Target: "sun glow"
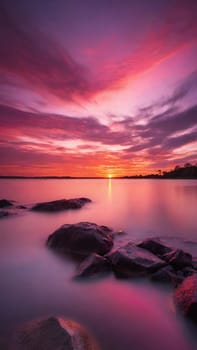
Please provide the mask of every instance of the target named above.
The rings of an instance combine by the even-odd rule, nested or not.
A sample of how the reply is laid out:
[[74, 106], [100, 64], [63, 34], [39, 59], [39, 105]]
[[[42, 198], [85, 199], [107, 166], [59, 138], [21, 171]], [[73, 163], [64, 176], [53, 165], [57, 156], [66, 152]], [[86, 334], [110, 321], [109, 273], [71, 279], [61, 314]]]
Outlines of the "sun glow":
[[112, 174], [108, 174], [108, 178], [111, 179], [112, 178]]

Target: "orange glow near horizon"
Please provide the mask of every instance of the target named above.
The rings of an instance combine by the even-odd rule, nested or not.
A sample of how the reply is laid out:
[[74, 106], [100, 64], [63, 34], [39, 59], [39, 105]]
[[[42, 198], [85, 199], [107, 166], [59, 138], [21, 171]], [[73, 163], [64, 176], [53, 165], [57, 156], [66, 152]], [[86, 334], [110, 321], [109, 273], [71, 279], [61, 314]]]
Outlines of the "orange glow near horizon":
[[[79, 0], [74, 5], [67, 1], [54, 2], [52, 7], [46, 3], [44, 7], [38, 2], [28, 4], [28, 9], [23, 0], [19, 10], [16, 3], [0, 4], [0, 25], [5, 39], [3, 48], [4, 54], [0, 63], [0, 91], [0, 176], [56, 176], [113, 178], [127, 176], [146, 175], [171, 170], [177, 165], [183, 165], [188, 162], [196, 164], [196, 116], [197, 68], [196, 64], [197, 44], [195, 40], [197, 27], [196, 18], [197, 2], [192, 0], [167, 2], [165, 0], [141, 1], [114, 1], [113, 12], [109, 3], [103, 0], [86, 4]], [[27, 21], [23, 24], [23, 17], [27, 12]], [[54, 22], [47, 20], [54, 17]], [[32, 24], [26, 28], [28, 23]]]

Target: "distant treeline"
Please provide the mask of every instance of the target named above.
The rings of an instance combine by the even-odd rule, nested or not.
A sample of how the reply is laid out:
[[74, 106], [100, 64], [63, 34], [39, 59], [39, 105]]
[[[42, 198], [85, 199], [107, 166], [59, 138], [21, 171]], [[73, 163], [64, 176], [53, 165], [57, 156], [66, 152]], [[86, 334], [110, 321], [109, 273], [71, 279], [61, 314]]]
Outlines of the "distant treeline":
[[183, 166], [176, 165], [174, 169], [169, 171], [164, 171], [158, 170], [158, 172], [157, 174], [153, 174], [134, 176], [125, 176], [124, 178], [157, 178], [178, 179], [197, 179], [197, 164], [193, 165], [189, 163], [187, 163]]
[[163, 173], [163, 177], [166, 178], [176, 178], [197, 179], [197, 165], [193, 165], [189, 163], [187, 163], [182, 167], [181, 167], [177, 165], [174, 169], [174, 170], [167, 172], [164, 171]]

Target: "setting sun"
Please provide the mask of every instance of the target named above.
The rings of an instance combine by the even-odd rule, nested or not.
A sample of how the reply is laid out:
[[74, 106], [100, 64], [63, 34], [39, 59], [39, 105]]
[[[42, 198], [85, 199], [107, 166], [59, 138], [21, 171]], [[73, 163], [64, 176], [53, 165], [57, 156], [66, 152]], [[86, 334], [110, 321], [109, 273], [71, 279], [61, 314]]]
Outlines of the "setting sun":
[[108, 178], [111, 179], [112, 178], [112, 174], [108, 174]]

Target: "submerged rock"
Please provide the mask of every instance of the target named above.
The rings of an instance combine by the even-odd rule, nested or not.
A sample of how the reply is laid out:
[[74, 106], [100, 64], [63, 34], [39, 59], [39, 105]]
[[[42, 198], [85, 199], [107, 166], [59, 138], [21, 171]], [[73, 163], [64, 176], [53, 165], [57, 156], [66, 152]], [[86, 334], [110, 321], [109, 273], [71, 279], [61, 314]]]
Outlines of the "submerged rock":
[[156, 271], [161, 267], [165, 266], [165, 262], [163, 261], [155, 255], [141, 248], [136, 246], [130, 242], [124, 246], [118, 249], [113, 251], [106, 256], [112, 264], [112, 267], [117, 277], [123, 277], [125, 278], [143, 276], [147, 275], [150, 273]]
[[0, 208], [5, 208], [13, 206], [13, 205], [12, 201], [10, 201], [6, 199], [0, 199]]
[[57, 251], [63, 254], [69, 254], [69, 255], [85, 257], [92, 253], [96, 253], [102, 255], [108, 253], [111, 249], [113, 245], [113, 231], [105, 226], [100, 226], [94, 223], [86, 222], [81, 222], [76, 224], [66, 224], [62, 226], [54, 232], [49, 236], [47, 241], [47, 245]]
[[192, 264], [192, 255], [189, 253], [185, 252], [181, 249], [177, 249], [177, 250], [172, 251], [164, 255], [163, 258], [166, 261], [177, 269], [179, 269], [190, 266], [191, 268]]
[[184, 279], [182, 283], [179, 285], [175, 291], [174, 296], [175, 303], [176, 305], [180, 310], [183, 315], [189, 318], [196, 323], [197, 323], [197, 275], [196, 273]]
[[66, 350], [99, 350], [99, 348], [92, 336], [88, 332], [88, 331], [79, 324], [73, 321], [57, 317], [49, 317], [51, 318], [31, 322], [24, 325], [17, 333], [11, 346], [11, 350]]
[[32, 207], [32, 210], [35, 211], [54, 212], [72, 209], [79, 209], [85, 205], [87, 203], [91, 202], [91, 200], [87, 198], [82, 198], [84, 197], [80, 198], [68, 199], [63, 199], [47, 202], [38, 203]]
[[76, 278], [87, 277], [93, 277], [106, 274], [107, 273], [111, 271], [111, 266], [108, 260], [102, 256], [101, 256], [97, 254], [92, 254], [88, 257], [80, 264], [78, 272], [76, 276]]
[[164, 255], [169, 253], [173, 251], [173, 250], [171, 247], [167, 246], [164, 244], [158, 239], [154, 238], [150, 238], [143, 241], [138, 244], [137, 245], [137, 246], [147, 250], [154, 254], [160, 258], [163, 258]]

